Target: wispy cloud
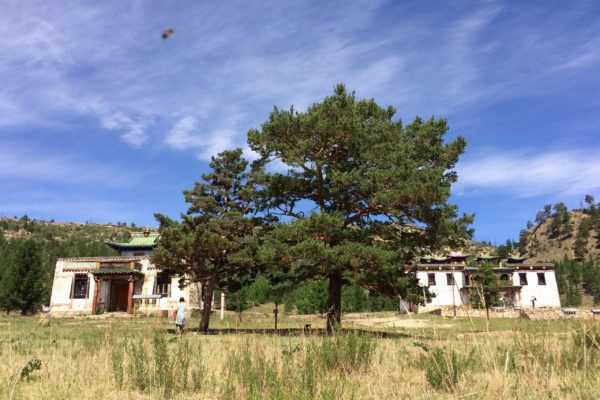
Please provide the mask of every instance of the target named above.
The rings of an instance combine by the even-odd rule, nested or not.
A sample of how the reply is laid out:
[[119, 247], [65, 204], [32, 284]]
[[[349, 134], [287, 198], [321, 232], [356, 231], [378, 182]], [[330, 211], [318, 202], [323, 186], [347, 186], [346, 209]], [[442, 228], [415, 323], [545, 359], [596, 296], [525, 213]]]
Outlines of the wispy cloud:
[[46, 152], [32, 151], [25, 151], [11, 147], [5, 146], [0, 149], [0, 182], [17, 182], [21, 180], [25, 182], [36, 182], [66, 185], [87, 185], [92, 184], [96, 187], [105, 187], [109, 188], [122, 187], [133, 184], [140, 178], [136, 172], [132, 171], [127, 172], [112, 165], [104, 165], [97, 162], [60, 154], [50, 155]]
[[454, 190], [459, 194], [470, 194], [480, 192], [492, 192], [499, 196], [510, 198], [514, 196], [523, 197], [531, 197], [545, 195], [581, 196], [585, 194], [600, 191], [600, 152], [596, 151], [588, 152], [550, 152], [546, 153], [522, 152], [516, 151], [501, 154], [476, 156], [459, 163], [457, 167], [459, 178]]
[[[333, 4], [263, 2], [259, 5], [242, 4], [233, 11], [230, 4], [187, 4], [183, 13], [170, 5], [107, 3], [98, 4], [34, 3], [13, 2], [4, 8], [0, 20], [0, 126], [65, 123], [70, 116], [94, 117], [99, 128], [118, 133], [126, 143], [137, 149], [151, 142], [160, 142], [175, 150], [190, 150], [205, 160], [225, 146], [244, 146], [246, 129], [260, 125], [273, 105], [303, 109], [331, 92], [333, 85], [343, 80], [361, 96], [375, 97], [380, 101], [393, 103], [406, 118], [419, 113], [446, 115], [482, 102], [491, 102], [553, 89], [545, 77], [596, 64], [597, 32], [594, 27], [570, 40], [567, 23], [573, 23], [587, 10], [574, 7], [561, 16], [566, 23], [530, 24], [531, 15], [506, 17], [515, 11], [492, 2], [438, 13], [425, 13], [416, 18], [393, 2], [381, 1], [354, 2], [343, 7]], [[158, 35], [167, 22], [176, 24], [176, 36], [163, 42]], [[382, 23], [389, 10], [401, 11], [393, 22]], [[531, 73], [542, 68], [546, 73]]]

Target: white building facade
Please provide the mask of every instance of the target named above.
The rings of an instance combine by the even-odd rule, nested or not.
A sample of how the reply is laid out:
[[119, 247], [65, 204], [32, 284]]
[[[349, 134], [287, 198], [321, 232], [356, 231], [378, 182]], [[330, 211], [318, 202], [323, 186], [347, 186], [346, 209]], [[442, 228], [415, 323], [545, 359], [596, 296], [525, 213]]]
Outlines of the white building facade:
[[495, 257], [478, 257], [476, 263], [472, 265], [467, 264], [467, 255], [452, 252], [449, 257], [422, 257], [418, 263], [410, 269], [415, 273], [421, 287], [428, 289], [435, 296], [419, 311], [425, 311], [437, 308], [458, 306], [470, 307], [470, 297], [477, 289], [474, 284], [473, 279], [478, 270], [476, 264], [482, 262], [491, 262], [497, 265], [493, 269], [498, 279], [498, 297], [502, 299], [507, 307], [523, 308], [536, 307], [555, 308], [560, 307], [560, 300], [555, 273], [554, 263], [527, 263], [523, 258], [512, 257], [507, 260], [500, 261]]
[[61, 258], [57, 260], [50, 303], [50, 312], [54, 314], [96, 314], [101, 311], [120, 312], [165, 313], [175, 308], [179, 302], [180, 297], [183, 297], [189, 310], [199, 308], [200, 284], [179, 288], [179, 277], [162, 274], [160, 269], [151, 263], [149, 257], [152, 252], [159, 234], [146, 231], [142, 233], [134, 233], [128, 242], [107, 242], [107, 245], [118, 251], [119, 256], [97, 257]]

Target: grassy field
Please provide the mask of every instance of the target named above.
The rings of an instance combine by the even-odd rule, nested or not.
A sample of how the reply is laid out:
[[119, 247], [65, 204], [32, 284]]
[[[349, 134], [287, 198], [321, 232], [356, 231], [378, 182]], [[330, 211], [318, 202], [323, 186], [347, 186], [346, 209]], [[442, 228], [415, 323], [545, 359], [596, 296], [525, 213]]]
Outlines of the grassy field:
[[[243, 315], [242, 323], [233, 313], [221, 321], [216, 314], [211, 322], [211, 335], [200, 335], [192, 330], [182, 337], [174, 336], [172, 322], [153, 317], [54, 319], [49, 327], [39, 327], [37, 317], [0, 317], [0, 398], [29, 399], [245, 399], [380, 399], [511, 398], [530, 399], [553, 398], [600, 399], [600, 380], [597, 370], [600, 363], [600, 325], [594, 321], [585, 323], [576, 320], [540, 321], [493, 319], [488, 333], [484, 320], [451, 319], [435, 316], [410, 317], [387, 313], [345, 315], [345, 332], [331, 339], [321, 336], [324, 319], [317, 316], [280, 316], [279, 333], [273, 332], [273, 319], [268, 306]], [[194, 328], [199, 321], [193, 317], [189, 325]], [[305, 324], [310, 324], [312, 329], [304, 333]]]

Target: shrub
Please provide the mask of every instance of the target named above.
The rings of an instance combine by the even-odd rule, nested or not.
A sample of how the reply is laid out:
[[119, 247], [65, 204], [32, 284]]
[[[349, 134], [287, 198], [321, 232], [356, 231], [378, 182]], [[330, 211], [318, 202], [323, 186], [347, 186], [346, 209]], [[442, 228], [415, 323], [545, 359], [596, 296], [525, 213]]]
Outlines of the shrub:
[[21, 370], [20, 373], [20, 379], [23, 380], [30, 380], [31, 376], [32, 373], [37, 370], [40, 370], [42, 366], [42, 361], [35, 357], [29, 361], [28, 362]]
[[425, 365], [425, 374], [428, 382], [436, 389], [448, 390], [449, 391], [456, 389], [460, 376], [472, 365], [474, 358], [474, 348], [467, 358], [453, 350], [447, 352], [442, 348], [437, 348], [429, 354], [428, 362]]

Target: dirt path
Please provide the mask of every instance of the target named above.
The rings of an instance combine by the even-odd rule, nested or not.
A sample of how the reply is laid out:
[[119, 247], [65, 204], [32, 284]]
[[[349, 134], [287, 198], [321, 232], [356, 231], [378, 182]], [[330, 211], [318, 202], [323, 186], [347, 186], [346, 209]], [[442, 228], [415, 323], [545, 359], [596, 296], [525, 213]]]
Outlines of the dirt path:
[[429, 321], [421, 319], [403, 319], [396, 317], [387, 317], [383, 318], [356, 319], [351, 320], [353, 323], [371, 327], [391, 327], [414, 328], [448, 328], [454, 326], [454, 324], [448, 324], [432, 323]]

